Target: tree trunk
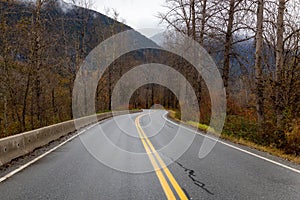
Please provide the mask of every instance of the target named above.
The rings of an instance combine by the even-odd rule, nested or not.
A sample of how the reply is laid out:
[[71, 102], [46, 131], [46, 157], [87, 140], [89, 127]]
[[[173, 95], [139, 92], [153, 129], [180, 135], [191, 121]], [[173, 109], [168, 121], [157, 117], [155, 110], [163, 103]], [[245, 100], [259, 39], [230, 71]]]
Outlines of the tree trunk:
[[232, 34], [233, 27], [235, 8], [235, 0], [230, 0], [230, 6], [228, 14], [229, 19], [228, 20], [228, 24], [226, 33], [225, 44], [224, 57], [223, 74], [223, 78], [224, 86], [226, 90], [226, 96], [228, 100], [229, 94], [227, 90], [228, 90], [228, 85], [230, 69], [230, 60], [232, 45], [232, 39], [233, 41]]
[[196, 39], [196, 12], [195, 7], [196, 5], [195, 0], [191, 0], [191, 8], [192, 20], [191, 18], [192, 22], [192, 36], [195, 41]]
[[111, 108], [111, 102], [112, 98], [111, 100], [112, 90], [112, 70], [109, 66], [108, 73], [108, 109], [110, 112]]
[[282, 73], [284, 62], [284, 44], [283, 40], [284, 28], [284, 15], [286, 0], [279, 0], [278, 14], [277, 19], [277, 35], [276, 56], [276, 67], [275, 88], [275, 107], [276, 119], [277, 127], [280, 128], [282, 127], [283, 111], [282, 100], [282, 93], [281, 89], [282, 83]]
[[205, 30], [206, 18], [207, 0], [203, 0], [203, 5], [201, 13], [201, 29], [200, 31], [199, 42], [202, 47], [204, 44], [204, 36]]
[[264, 13], [263, 15], [264, 9], [264, 0], [258, 0], [257, 17], [257, 26], [256, 41], [255, 62], [255, 66], [256, 96], [256, 108], [257, 114], [258, 124], [260, 128], [264, 120], [264, 87], [262, 73], [262, 58], [263, 38], [263, 25]]
[[31, 72], [30, 71], [27, 78], [27, 82], [23, 101], [22, 117], [22, 127], [23, 131], [26, 130], [26, 117], [27, 101], [29, 91], [30, 85]]
[[33, 21], [34, 25], [34, 42], [33, 51], [35, 56], [34, 56], [33, 60], [35, 64], [36, 77], [35, 78], [35, 92], [36, 96], [37, 114], [37, 118], [39, 126], [40, 127], [42, 127], [42, 122], [41, 115], [42, 111], [41, 102], [41, 82], [40, 77], [41, 61], [42, 57], [41, 52], [41, 14], [42, 4], [41, 0], [36, 0], [35, 20]]

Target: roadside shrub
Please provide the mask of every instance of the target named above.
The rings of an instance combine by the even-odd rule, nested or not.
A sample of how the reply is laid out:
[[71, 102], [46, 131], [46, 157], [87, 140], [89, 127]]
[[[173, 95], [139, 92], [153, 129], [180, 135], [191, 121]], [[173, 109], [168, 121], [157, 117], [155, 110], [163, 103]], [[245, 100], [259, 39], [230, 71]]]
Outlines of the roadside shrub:
[[276, 131], [276, 127], [275, 127], [273, 122], [269, 121], [265, 121], [263, 125], [262, 123], [262, 130], [260, 134], [259, 132], [259, 144], [266, 146], [270, 146], [272, 142], [272, 139], [274, 144], [273, 136]]
[[180, 110], [176, 110], [175, 113], [175, 118], [179, 120], [181, 120], [181, 114]]
[[273, 137], [271, 137], [272, 141], [271, 139], [271, 146], [277, 148], [282, 149], [286, 146], [287, 142], [286, 134], [285, 134], [283, 130], [277, 130], [273, 133]]
[[205, 131], [209, 131], [213, 129], [208, 126], [209, 125], [198, 123], [199, 122], [189, 121], [186, 123], [189, 124], [195, 127], [198, 127], [199, 130], [207, 132]]
[[287, 143], [285, 149], [286, 153], [293, 154], [297, 156], [299, 156], [300, 154], [300, 121], [297, 122], [299, 123], [295, 123], [295, 124], [292, 131], [286, 134]]
[[256, 143], [258, 143], [259, 139], [257, 132], [257, 126], [255, 122], [244, 118], [244, 117], [236, 115], [227, 115], [226, 120], [222, 134], [235, 137], [238, 138], [242, 138], [246, 140], [252, 141]]
[[266, 146], [269, 146], [282, 149], [283, 148], [284, 148], [287, 142], [285, 133], [284, 131], [277, 128], [275, 123], [271, 121], [266, 121], [262, 126], [262, 131], [260, 134], [259, 132], [260, 138], [258, 145], [259, 144]]

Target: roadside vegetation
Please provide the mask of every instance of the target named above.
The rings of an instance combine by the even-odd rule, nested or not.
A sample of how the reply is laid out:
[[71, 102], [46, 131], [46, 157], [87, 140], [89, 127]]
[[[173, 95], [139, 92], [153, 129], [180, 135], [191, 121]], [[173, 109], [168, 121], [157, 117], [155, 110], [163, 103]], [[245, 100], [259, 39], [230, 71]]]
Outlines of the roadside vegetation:
[[[295, 128], [293, 133], [287, 132], [282, 135], [278, 138], [274, 138], [266, 133], [262, 136], [258, 133], [257, 129], [258, 129], [256, 121], [254, 120], [245, 119], [244, 117], [236, 115], [227, 116], [222, 133], [221, 132], [220, 138], [223, 139], [252, 148], [269, 153], [272, 155], [277, 156], [290, 161], [300, 164], [299, 148], [300, 136], [299, 138], [300, 126], [300, 122]], [[196, 128], [206, 134], [210, 134], [214, 135], [215, 133], [213, 129], [209, 127], [209, 125], [193, 121], [188, 121], [182, 122], [183, 123], [194, 128]], [[180, 121], [180, 111], [169, 110], [169, 117], [176, 121]], [[273, 135], [274, 132], [270, 129], [269, 134]]]

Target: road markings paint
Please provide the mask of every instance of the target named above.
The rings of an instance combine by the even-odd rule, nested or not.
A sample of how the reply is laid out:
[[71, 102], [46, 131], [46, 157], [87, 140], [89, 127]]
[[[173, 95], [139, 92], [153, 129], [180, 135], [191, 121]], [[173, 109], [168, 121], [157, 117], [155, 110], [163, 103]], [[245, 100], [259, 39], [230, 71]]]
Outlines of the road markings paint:
[[154, 168], [158, 178], [168, 199], [176, 199], [165, 178], [163, 174], [158, 166], [158, 164], [154, 158], [155, 157], [159, 163], [166, 175], [168, 179], [177, 193], [180, 199], [187, 200], [188, 200], [184, 192], [181, 188], [172, 174], [162, 159], [157, 152], [149, 139], [146, 135], [139, 123], [140, 118], [148, 114], [144, 114], [137, 117], [135, 121], [138, 132], [143, 144], [145, 149]]
[[157, 176], [165, 193], [167, 197], [167, 199], [176, 199], [169, 185], [162, 172], [159, 168], [159, 167], [152, 154], [152, 153], [146, 143], [139, 130], [138, 131], [140, 136], [145, 149], [148, 155], [152, 165], [154, 168]]
[[166, 113], [163, 117], [165, 120], [177, 126], [185, 129], [195, 134], [195, 133], [202, 136], [212, 140], [217, 141], [217, 142], [232, 148], [247, 154], [253, 156], [271, 163], [284, 168], [290, 170], [299, 174], [300, 174], [300, 170], [293, 168], [289, 166], [283, 164], [270, 159], [259, 155], [243, 149], [227, 143], [210, 136], [203, 134], [202, 133], [192, 129], [178, 124], [166, 118], [166, 115], [169, 113]]
[[146, 140], [152, 151], [156, 157], [159, 163], [163, 169], [173, 186], [174, 188], [177, 192], [180, 197], [182, 197], [181, 199], [185, 199], [183, 197], [186, 197], [185, 193], [183, 191], [177, 182], [172, 174], [169, 170], [164, 162], [155, 149], [152, 144], [148, 137], [146, 136], [145, 132], [144, 132], [141, 127], [141, 131], [143, 135]]

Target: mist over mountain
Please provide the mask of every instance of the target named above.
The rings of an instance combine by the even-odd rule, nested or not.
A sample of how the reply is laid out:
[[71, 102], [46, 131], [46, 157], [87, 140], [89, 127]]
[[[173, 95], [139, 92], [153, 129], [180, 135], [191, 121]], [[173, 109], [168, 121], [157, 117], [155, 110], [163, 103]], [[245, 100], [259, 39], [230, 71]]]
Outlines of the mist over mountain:
[[163, 32], [161, 33], [156, 34], [153, 36], [149, 38], [157, 44], [161, 46], [163, 46], [163, 45], [165, 41], [164, 33]]
[[[239, 76], [243, 74], [249, 74], [253, 73], [253, 67], [255, 59], [254, 54], [255, 56], [255, 41], [254, 39], [250, 39], [245, 41], [238, 43], [233, 46], [233, 54], [231, 60], [231, 67], [230, 71], [231, 77], [234, 76]], [[212, 56], [216, 63], [219, 68], [222, 69], [222, 66], [224, 58], [223, 51], [224, 53], [224, 44], [218, 40], [216, 39], [214, 40], [206, 41], [204, 47], [210, 54]], [[159, 33], [149, 38], [157, 44], [161, 46], [163, 46], [166, 41], [166, 37], [165, 33]], [[240, 36], [238, 39], [239, 40], [247, 39], [245, 37]], [[265, 45], [265, 51], [267, 51], [267, 47]]]
[[[65, 54], [64, 49], [68, 49], [68, 55], [74, 59], [76, 50], [80, 49], [83, 57], [87, 56], [90, 51], [103, 41], [113, 35], [128, 30], [132, 30], [132, 28], [105, 15], [95, 11], [70, 4], [60, 0], [50, 0], [42, 4], [41, 15], [42, 20], [45, 25], [43, 28], [43, 37], [55, 37], [57, 45], [52, 53], [56, 56], [59, 54]], [[17, 1], [13, 3], [5, 1], [0, 1], [0, 11], [9, 25], [14, 26], [23, 24], [30, 28], [35, 16], [35, 1], [31, 0], [26, 0], [22, 1]], [[134, 31], [135, 35], [133, 37], [139, 38], [140, 42], [148, 44], [150, 46], [157, 46], [152, 41], [139, 33]], [[21, 35], [15, 35], [17, 34], [9, 36], [8, 40], [14, 40], [14, 37], [24, 37]], [[22, 57], [27, 57], [23, 52]]]

